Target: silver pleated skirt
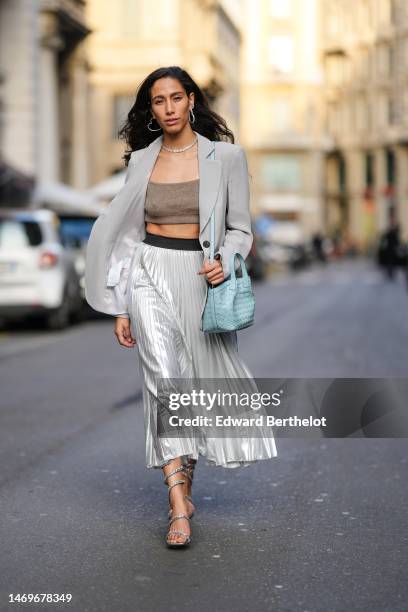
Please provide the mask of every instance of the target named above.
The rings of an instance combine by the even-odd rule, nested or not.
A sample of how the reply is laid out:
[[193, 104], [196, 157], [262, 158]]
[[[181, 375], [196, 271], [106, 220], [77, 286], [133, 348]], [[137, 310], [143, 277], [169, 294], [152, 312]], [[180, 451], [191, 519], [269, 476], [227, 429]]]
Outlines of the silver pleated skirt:
[[146, 464], [148, 468], [160, 468], [176, 457], [197, 459], [201, 454], [207, 464], [231, 468], [247, 466], [255, 461], [277, 457], [275, 441], [272, 433], [256, 437], [237, 438], [196, 436], [179, 438], [157, 436], [158, 393], [156, 381], [161, 378], [253, 378], [250, 371], [238, 354], [237, 333], [231, 332], [206, 334], [200, 330], [201, 312], [206, 293], [207, 282], [205, 276], [197, 274], [204, 261], [204, 251], [181, 250], [156, 246], [142, 242], [136, 247], [129, 271], [127, 289], [128, 309], [133, 333], [138, 351], [143, 384], [144, 427], [145, 431]]

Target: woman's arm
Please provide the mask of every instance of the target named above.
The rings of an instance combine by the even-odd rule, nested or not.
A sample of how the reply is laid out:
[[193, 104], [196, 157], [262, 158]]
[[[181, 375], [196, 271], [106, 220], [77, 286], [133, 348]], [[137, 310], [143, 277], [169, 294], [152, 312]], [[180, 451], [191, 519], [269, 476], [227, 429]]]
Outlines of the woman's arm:
[[[127, 280], [129, 257], [124, 257], [119, 254], [114, 259], [110, 257], [110, 252], [120, 229], [122, 210], [127, 204], [130, 195], [128, 182], [136, 165], [138, 151], [134, 151], [131, 156], [125, 178], [125, 183], [105, 209], [98, 217], [93, 225], [86, 248], [85, 273], [85, 297], [90, 306], [96, 310], [113, 316], [118, 315], [127, 316], [127, 305], [124, 293]], [[108, 258], [110, 258], [109, 269], [106, 269]]]
[[[253, 235], [251, 229], [250, 202], [250, 193], [248, 175], [248, 167], [246, 155], [244, 150], [241, 146], [236, 145], [231, 162], [228, 181], [228, 192], [226, 222], [226, 233], [223, 245], [216, 252], [220, 254], [225, 278], [229, 277], [231, 273], [229, 261], [232, 253], [239, 252], [245, 260], [251, 248], [253, 240]], [[240, 265], [239, 258], [235, 258], [235, 269], [239, 269]]]

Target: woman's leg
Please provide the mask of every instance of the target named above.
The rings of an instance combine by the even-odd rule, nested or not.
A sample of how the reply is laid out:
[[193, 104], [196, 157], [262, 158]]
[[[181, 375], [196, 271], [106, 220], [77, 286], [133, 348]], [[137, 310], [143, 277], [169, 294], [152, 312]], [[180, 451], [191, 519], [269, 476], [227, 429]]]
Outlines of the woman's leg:
[[[191, 458], [187, 458], [184, 462], [184, 470], [180, 471], [181, 476], [185, 481], [183, 485], [183, 493], [187, 503], [188, 516], [192, 517], [196, 509], [191, 495], [192, 493], [192, 487], [194, 475], [194, 471], [197, 460]], [[170, 519], [172, 511], [172, 507], [169, 499], [170, 510], [168, 514]]]
[[[167, 476], [166, 484], [170, 487], [169, 494], [169, 499], [172, 509], [171, 518], [181, 514], [188, 515], [188, 500], [184, 497], [185, 493], [184, 490], [185, 482], [175, 485], [176, 481], [185, 481], [189, 479], [185, 477], [184, 469], [179, 469], [176, 473], [175, 470], [183, 467], [182, 457], [177, 457], [162, 467], [165, 480]], [[191, 534], [190, 521], [186, 518], [177, 518], [169, 527], [168, 542], [184, 542], [186, 536]], [[174, 533], [176, 531], [182, 531], [185, 535]]]
[[191, 497], [195, 466], [196, 466], [197, 461], [196, 459], [188, 458], [185, 464], [185, 470], [187, 478], [185, 484], [183, 485], [185, 494], [190, 506], [189, 512], [195, 512], [195, 507]]
[[[180, 478], [186, 479], [183, 485], [183, 494], [187, 504], [187, 512], [189, 517], [192, 517], [194, 515], [196, 508], [191, 495], [192, 487], [192, 479], [190, 476], [191, 473], [188, 468], [187, 464], [184, 464], [184, 470], [180, 472]], [[169, 504], [168, 517], [171, 518], [173, 509], [171, 504], [171, 500], [169, 498]]]
[[[171, 435], [167, 436], [165, 430], [167, 421], [160, 389], [165, 388], [165, 379], [170, 379], [173, 390], [182, 392], [185, 386], [182, 380], [191, 378], [191, 363], [177, 320], [177, 312], [170, 293], [171, 285], [165, 290], [162, 285], [166, 285], [167, 273], [164, 257], [168, 258], [167, 250], [146, 246], [141, 248], [140, 256], [129, 287], [129, 311], [143, 378], [143, 397], [146, 443], [146, 463], [149, 468], [163, 465], [169, 457], [183, 456], [196, 451], [196, 441], [185, 436], [179, 439]], [[158, 435], [158, 426], [163, 418], [161, 435]], [[181, 388], [177, 386], [177, 379], [181, 379]]]

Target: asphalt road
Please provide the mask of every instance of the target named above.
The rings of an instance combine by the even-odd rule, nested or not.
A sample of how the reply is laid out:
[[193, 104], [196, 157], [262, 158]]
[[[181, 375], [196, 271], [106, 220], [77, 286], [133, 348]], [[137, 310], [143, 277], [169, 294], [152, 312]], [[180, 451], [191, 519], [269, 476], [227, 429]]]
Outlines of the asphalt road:
[[[404, 612], [408, 611], [407, 561], [407, 441], [403, 439], [278, 439], [278, 457], [240, 470], [214, 468], [200, 461], [196, 471], [193, 494], [198, 508], [192, 522], [193, 542], [188, 550], [168, 550], [165, 545], [167, 497], [160, 470], [147, 470], [144, 461], [144, 434], [140, 376], [136, 352], [119, 347], [112, 333], [112, 320], [92, 320], [59, 334], [29, 328], [0, 334], [1, 527], [0, 610], [144, 611], [220, 611], [273, 610], [279, 612]], [[256, 325], [239, 333], [239, 351], [255, 377], [329, 377], [352, 376], [408, 377], [408, 294], [402, 278], [395, 283], [387, 282], [369, 262], [353, 261], [307, 270], [294, 276], [280, 275], [256, 287], [257, 300]], [[44, 604], [8, 604], [10, 593], [72, 593], [72, 603]]]

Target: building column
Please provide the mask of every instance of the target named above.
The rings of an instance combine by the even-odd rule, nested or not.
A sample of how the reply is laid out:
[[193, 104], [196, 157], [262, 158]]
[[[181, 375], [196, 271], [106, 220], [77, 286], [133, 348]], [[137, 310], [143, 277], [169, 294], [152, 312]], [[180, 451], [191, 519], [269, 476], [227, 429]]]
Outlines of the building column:
[[326, 232], [327, 229], [325, 221], [324, 208], [325, 191], [324, 178], [324, 169], [326, 161], [321, 149], [316, 148], [309, 151], [307, 156], [303, 160], [308, 170], [309, 177], [306, 191], [305, 208], [303, 212], [302, 219], [305, 228], [308, 234], [318, 231]]
[[71, 75], [72, 83], [72, 119], [70, 169], [69, 183], [78, 188], [87, 188], [91, 181], [89, 159], [91, 154], [89, 139], [90, 138], [88, 101], [89, 99], [88, 70], [88, 66], [84, 52], [84, 46], [80, 45], [73, 54], [71, 65], [72, 71]]
[[364, 157], [359, 149], [344, 150], [346, 165], [346, 184], [348, 215], [348, 239], [359, 248], [365, 249], [366, 243], [363, 207], [364, 179]]
[[393, 149], [396, 157], [396, 183], [395, 190], [396, 210], [397, 220], [400, 224], [400, 236], [402, 240], [408, 240], [408, 159], [408, 147], [403, 145], [398, 145]]
[[324, 216], [324, 227], [326, 232], [330, 235], [335, 231], [342, 227], [341, 200], [342, 195], [340, 187], [339, 174], [339, 160], [337, 155], [325, 155], [324, 165], [325, 163], [325, 171], [324, 175], [325, 187]]
[[388, 201], [385, 192], [387, 182], [385, 153], [384, 148], [378, 147], [373, 151], [374, 157], [374, 165], [375, 169], [374, 174], [374, 185], [376, 220], [376, 227], [379, 234], [381, 232], [386, 228], [388, 219], [388, 213], [387, 209]]
[[58, 34], [58, 25], [56, 16], [46, 11], [39, 14], [40, 24], [39, 77], [40, 77], [38, 118], [39, 126], [38, 130], [39, 146], [38, 179], [44, 181], [58, 181], [60, 170], [59, 106], [58, 97], [58, 77], [57, 54], [62, 44], [62, 40]]

